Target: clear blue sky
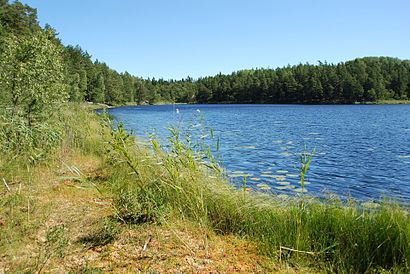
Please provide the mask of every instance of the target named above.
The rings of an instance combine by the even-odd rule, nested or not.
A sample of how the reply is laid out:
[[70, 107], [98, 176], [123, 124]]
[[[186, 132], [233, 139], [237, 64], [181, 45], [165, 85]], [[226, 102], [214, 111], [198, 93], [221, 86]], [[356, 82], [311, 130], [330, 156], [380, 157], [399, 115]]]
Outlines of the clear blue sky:
[[220, 73], [229, 73], [236, 70], [260, 67], [275, 67], [308, 62], [315, 63], [319, 60], [335, 63], [365, 56], [387, 56], [410, 59], [410, 0], [284, 0], [280, 1], [270, 0], [140, 0], [22, 0], [37, 9], [41, 25], [48, 23], [58, 31], [64, 44], [79, 45], [94, 57], [120, 72], [127, 71], [136, 76], [163, 78], [181, 78], [189, 75], [195, 78]]

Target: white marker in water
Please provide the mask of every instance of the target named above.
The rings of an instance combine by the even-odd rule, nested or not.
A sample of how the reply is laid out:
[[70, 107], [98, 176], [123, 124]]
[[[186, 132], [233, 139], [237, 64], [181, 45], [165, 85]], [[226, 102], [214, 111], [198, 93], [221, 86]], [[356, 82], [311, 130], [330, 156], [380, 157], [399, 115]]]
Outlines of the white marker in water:
[[179, 113], [179, 109], [177, 107], [176, 112], [178, 115]]
[[200, 113], [200, 110], [199, 109], [195, 110], [199, 113]]

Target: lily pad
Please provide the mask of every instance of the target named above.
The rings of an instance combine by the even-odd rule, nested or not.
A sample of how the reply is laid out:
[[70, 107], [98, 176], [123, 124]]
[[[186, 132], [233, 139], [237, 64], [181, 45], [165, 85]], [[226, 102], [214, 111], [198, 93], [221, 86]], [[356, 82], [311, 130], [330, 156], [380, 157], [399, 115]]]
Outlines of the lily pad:
[[262, 174], [259, 176], [268, 178], [272, 178], [276, 179], [277, 176], [276, 175], [268, 174]]
[[256, 147], [254, 146], [241, 146], [238, 148], [245, 149], [256, 149]]
[[295, 187], [296, 186], [288, 185], [283, 185], [285, 186], [280, 186], [274, 187], [279, 190], [294, 189]]
[[259, 184], [257, 185], [260, 189], [267, 190], [271, 189], [271, 186], [268, 185], [264, 183]]
[[291, 174], [289, 173], [285, 175], [288, 177], [296, 178], [300, 176], [297, 174]]
[[307, 188], [298, 188], [293, 190], [296, 192], [301, 193], [309, 192], [305, 189]]
[[279, 181], [275, 183], [278, 183], [276, 184], [283, 185], [290, 185], [290, 182], [284, 181]]
[[253, 176], [253, 174], [243, 173], [237, 173], [236, 174], [232, 174], [229, 176], [233, 178], [242, 177], [249, 177]]

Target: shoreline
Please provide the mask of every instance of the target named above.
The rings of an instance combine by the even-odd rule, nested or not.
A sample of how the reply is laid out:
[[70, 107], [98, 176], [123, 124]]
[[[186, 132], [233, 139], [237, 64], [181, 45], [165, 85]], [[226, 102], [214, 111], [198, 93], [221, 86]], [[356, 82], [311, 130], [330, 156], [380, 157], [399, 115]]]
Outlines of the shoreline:
[[137, 107], [145, 106], [147, 107], [152, 106], [175, 105], [307, 105], [305, 106], [313, 105], [311, 106], [318, 105], [318, 106], [325, 105], [334, 106], [345, 105], [343, 106], [352, 105], [410, 105], [410, 100], [383, 100], [381, 101], [373, 101], [375, 102], [369, 101], [364, 102], [342, 103], [333, 103], [329, 102], [317, 103], [253, 103], [245, 102], [241, 103], [237, 102], [222, 102], [214, 103], [216, 102], [202, 103], [196, 103], [198, 102], [192, 103], [164, 102], [152, 104], [143, 104], [139, 105], [134, 103], [128, 103], [116, 105], [111, 105], [100, 103], [86, 102], [91, 108], [96, 109], [128, 107], [132, 107], [139, 106]]
[[[386, 196], [382, 195], [375, 197], [351, 197], [348, 192], [345, 193], [341, 192], [339, 193], [330, 193], [334, 198], [339, 200], [345, 205], [352, 201], [365, 208], [377, 207], [384, 203], [395, 204], [399, 204], [406, 207], [406, 208], [410, 209], [410, 202], [404, 201], [403, 197]], [[259, 176], [263, 176], [257, 181], [249, 181], [255, 184], [251, 187], [247, 187], [248, 190], [257, 193], [261, 193], [266, 194], [270, 196], [280, 196], [283, 198], [286, 196], [285, 200], [289, 201], [292, 200], [297, 200], [297, 193], [288, 192], [290, 193], [272, 192], [268, 193], [263, 191], [263, 189], [258, 188], [257, 183], [261, 178], [264, 179], [263, 177], [264, 175], [259, 174]], [[229, 178], [229, 181], [239, 177], [241, 180], [236, 181], [236, 184], [232, 182], [228, 182], [237, 190], [241, 190], [241, 182], [244, 176], [239, 176], [236, 173], [234, 176], [228, 175], [229, 172], [225, 165], [225, 167], [223, 167], [226, 172], [226, 177]], [[304, 194], [305, 196], [310, 198], [319, 200], [324, 203], [328, 202], [329, 198], [324, 195], [319, 197], [318, 193], [310, 193], [308, 194]], [[147, 144], [147, 139], [141, 139], [141, 136], [132, 135], [132, 130], [126, 129], [127, 133], [131, 135], [135, 138], [139, 144]], [[255, 171], [244, 171], [245, 174], [247, 172], [252, 173]], [[272, 188], [274, 188], [274, 183], [273, 185], [267, 184]], [[247, 104], [247, 106], [257, 105], [255, 104]], [[265, 105], [267, 106], [271, 104], [261, 104], [261, 106]], [[296, 188], [300, 186], [297, 183], [295, 187]], [[129, 107], [127, 106], [119, 106], [119, 108], [124, 107]], [[145, 107], [155, 106], [157, 105], [151, 105]], [[230, 105], [237, 105], [235, 104], [227, 104]], [[202, 105], [208, 105], [207, 103]], [[351, 105], [357, 105], [356, 103]], [[235, 170], [231, 170], [231, 174], [232, 172]], [[171, 104], [167, 106], [172, 106]], [[249, 165], [246, 166], [249, 168]], [[197, 105], [200, 106], [201, 104]]]

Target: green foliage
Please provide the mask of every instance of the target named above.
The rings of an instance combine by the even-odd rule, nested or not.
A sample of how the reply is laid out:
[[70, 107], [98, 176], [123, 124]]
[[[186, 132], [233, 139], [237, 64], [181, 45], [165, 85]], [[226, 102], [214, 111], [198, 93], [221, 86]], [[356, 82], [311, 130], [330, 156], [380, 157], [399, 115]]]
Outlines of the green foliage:
[[105, 101], [105, 96], [106, 90], [105, 88], [104, 77], [102, 73], [98, 73], [93, 80], [92, 89], [90, 94], [89, 95], [89, 100], [93, 102], [100, 103], [106, 102]]
[[90, 94], [93, 87], [93, 83], [95, 75], [95, 69], [93, 64], [91, 60], [91, 56], [86, 52], [85, 52], [78, 46], [75, 47], [71, 46], [66, 46], [62, 54], [64, 61], [67, 84], [69, 87], [69, 93], [70, 101], [78, 102], [82, 102], [87, 99], [89, 101]]
[[0, 54], [0, 122], [2, 126], [0, 130], [0, 150], [14, 157], [24, 155], [27, 160], [34, 162], [46, 156], [61, 140], [62, 129], [58, 126], [56, 112], [66, 99], [66, 95], [64, 81], [63, 66], [60, 54], [62, 49], [52, 41], [53, 33], [39, 31], [27, 37], [17, 37], [13, 35], [6, 36], [3, 41], [4, 50]]
[[300, 165], [301, 163], [300, 172], [300, 182], [302, 190], [302, 193], [305, 187], [305, 177], [309, 168], [312, 158], [314, 154], [314, 150], [312, 153], [307, 152], [305, 147], [305, 151], [300, 155]]
[[46, 252], [48, 254], [52, 253], [61, 258], [64, 257], [65, 250], [69, 242], [66, 233], [66, 228], [62, 225], [58, 225], [51, 227], [47, 230], [46, 235], [46, 240], [45, 244]]
[[[104, 145], [99, 142], [99, 138], [105, 134], [106, 128], [102, 127], [93, 110], [83, 107], [85, 106], [74, 103], [70, 103], [60, 109], [61, 118], [58, 123], [64, 130], [63, 134], [64, 138], [62, 145], [63, 150], [78, 149], [85, 153], [89, 153], [98, 155], [102, 155], [104, 152]], [[77, 121], [83, 121], [80, 123]]]
[[333, 64], [321, 63], [317, 65], [303, 64], [274, 69], [258, 69], [235, 72], [229, 75], [220, 74], [210, 77], [201, 78], [194, 82], [198, 91], [196, 100], [200, 103], [218, 103], [222, 102], [239, 103], [348, 103], [368, 101], [375, 101], [393, 98], [407, 98], [410, 93], [409, 79], [410, 65], [409, 61], [402, 61], [398, 59], [385, 57], [365, 57], [343, 63]]
[[[147, 181], [143, 180], [143, 176], [149, 174], [143, 174], [139, 171], [141, 162], [135, 159], [136, 155], [132, 154], [133, 150], [128, 150], [129, 147], [132, 147], [134, 140], [131, 136], [127, 134], [121, 123], [117, 128], [112, 130], [108, 150], [108, 161], [114, 164], [119, 169], [115, 171], [114, 181], [112, 182], [114, 186], [114, 190], [117, 194], [114, 199], [114, 204], [116, 211], [117, 217], [124, 222], [131, 223], [156, 222], [161, 217], [162, 199], [152, 199], [154, 191], [158, 191], [156, 181]], [[121, 167], [122, 164], [131, 169], [136, 180], [133, 184], [124, 186], [124, 183], [130, 179], [128, 173], [124, 178], [123, 170]]]
[[47, 32], [39, 31], [28, 37], [18, 37], [11, 35], [6, 37], [4, 41], [4, 49], [1, 53], [0, 60], [0, 72], [1, 102], [2, 106], [11, 108], [13, 117], [20, 116], [25, 117], [29, 124], [34, 123], [37, 119], [41, 119], [49, 116], [66, 98], [65, 86], [62, 84], [64, 80], [63, 65], [61, 58], [61, 48], [52, 41], [53, 34]]
[[108, 244], [115, 240], [120, 232], [120, 228], [115, 220], [105, 217], [97, 223], [96, 228], [88, 235], [80, 239], [79, 241], [84, 244], [89, 248], [99, 246], [103, 246]]
[[33, 233], [33, 228], [37, 225], [28, 221], [29, 216], [34, 213], [35, 207], [35, 201], [30, 197], [21, 193], [19, 190], [12, 189], [6, 193], [3, 192], [3, 186], [0, 186], [0, 190], [2, 194], [0, 197], [0, 233], [3, 237], [0, 237], [0, 252], [3, 252], [5, 248], [12, 246], [20, 241], [24, 235]]
[[20, 158], [26, 163], [35, 163], [40, 160], [47, 158], [62, 140], [62, 135], [63, 131], [60, 125], [57, 124], [56, 121], [51, 122], [38, 122], [33, 125], [29, 125], [27, 121], [21, 117], [15, 117], [12, 121], [10, 118], [11, 115], [7, 113], [2, 113], [0, 116], [0, 122], [5, 126], [0, 129], [0, 150], [2, 153], [5, 160], [10, 161]]
[[29, 35], [33, 32], [37, 32], [40, 28], [38, 24], [37, 17], [37, 10], [27, 5], [23, 5], [20, 1], [16, 1], [10, 4], [6, 1], [2, 0], [0, 3], [0, 24], [4, 31], [18, 35]]

